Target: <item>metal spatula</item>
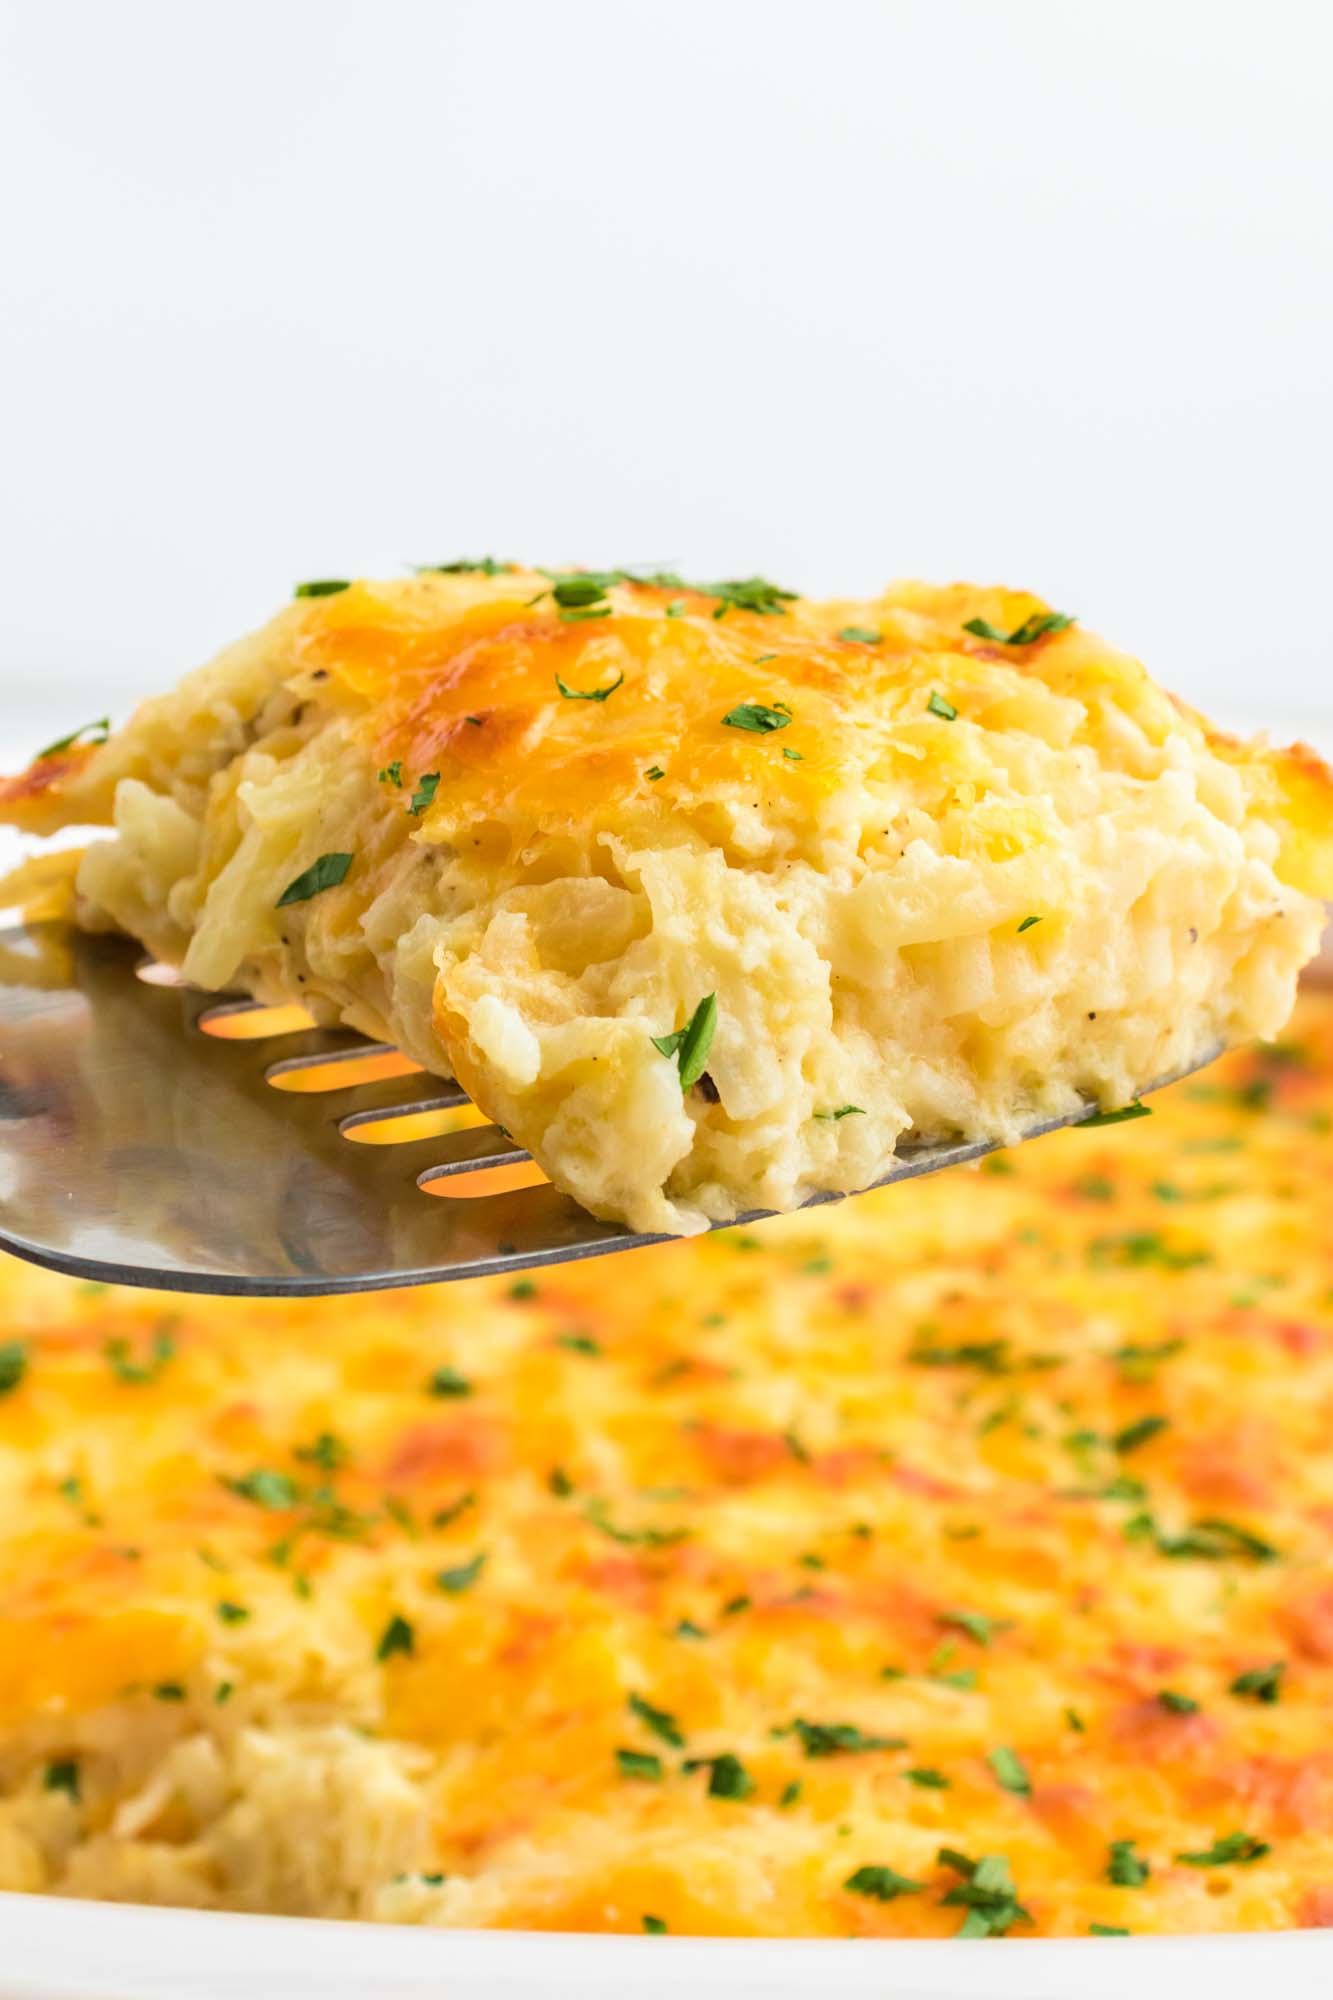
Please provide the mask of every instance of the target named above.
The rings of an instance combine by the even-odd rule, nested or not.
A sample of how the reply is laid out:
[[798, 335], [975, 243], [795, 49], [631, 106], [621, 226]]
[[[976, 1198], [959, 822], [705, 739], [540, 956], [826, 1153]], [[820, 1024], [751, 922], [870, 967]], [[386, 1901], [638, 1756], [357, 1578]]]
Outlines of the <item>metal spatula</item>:
[[[140, 948], [117, 936], [87, 936], [58, 923], [0, 930], [0, 1245], [41, 1265], [104, 1282], [223, 1294], [319, 1295], [500, 1273], [662, 1241], [595, 1218], [547, 1183], [468, 1199], [429, 1199], [428, 1185], [529, 1159], [494, 1124], [393, 1144], [356, 1144], [347, 1135], [369, 1123], [468, 1105], [460, 1088], [419, 1071], [312, 1093], [272, 1087], [315, 1065], [346, 1064], [349, 1080], [380, 1050], [348, 1031], [296, 1029], [263, 1037], [218, 1038], [217, 1028], [271, 1025], [251, 1003], [151, 980]], [[878, 1186], [976, 1159], [992, 1146], [962, 1142], [904, 1147]], [[1024, 1136], [1033, 1137], [1094, 1115], [1090, 1103], [1067, 1117], [1040, 1121]]]

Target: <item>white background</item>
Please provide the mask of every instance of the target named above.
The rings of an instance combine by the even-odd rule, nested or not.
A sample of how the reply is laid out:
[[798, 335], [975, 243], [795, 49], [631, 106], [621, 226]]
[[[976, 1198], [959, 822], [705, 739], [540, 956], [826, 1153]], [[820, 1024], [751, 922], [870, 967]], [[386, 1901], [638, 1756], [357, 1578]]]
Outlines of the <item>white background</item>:
[[1160, 678], [1222, 711], [1285, 721], [1333, 702], [1329, 484], [1333, 476], [1333, 11], [1323, 0], [1092, 0], [466, 0], [12, 0], [0, 16], [0, 549], [0, 675], [8, 737], [124, 708], [275, 608], [296, 580], [490, 552], [542, 561], [663, 562], [703, 576], [760, 572], [817, 591], [871, 591], [896, 574], [1029, 585], [1144, 656]]

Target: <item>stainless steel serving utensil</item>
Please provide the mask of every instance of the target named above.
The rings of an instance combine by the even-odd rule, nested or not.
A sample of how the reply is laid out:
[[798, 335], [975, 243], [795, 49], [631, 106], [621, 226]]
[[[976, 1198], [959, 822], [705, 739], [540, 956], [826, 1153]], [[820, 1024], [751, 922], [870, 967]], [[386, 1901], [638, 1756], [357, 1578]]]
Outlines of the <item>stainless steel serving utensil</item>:
[[[508, 1272], [665, 1241], [598, 1220], [547, 1184], [465, 1200], [431, 1199], [422, 1191], [430, 1181], [529, 1159], [494, 1124], [385, 1146], [351, 1143], [346, 1134], [360, 1123], [468, 1104], [460, 1087], [420, 1072], [307, 1094], [272, 1087], [272, 1078], [321, 1062], [353, 1062], [374, 1048], [355, 1033], [310, 1029], [257, 1039], [219, 1039], [208, 1027], [255, 1009], [252, 1002], [144, 979], [142, 949], [118, 936], [86, 936], [60, 923], [0, 930], [0, 1244], [25, 1259], [91, 1280], [216, 1294], [321, 1295]], [[877, 1187], [976, 1159], [994, 1149], [982, 1141], [905, 1146]], [[1024, 1135], [1031, 1138], [1095, 1115], [1090, 1103], [1071, 1115], [1039, 1121]], [[807, 1207], [841, 1198], [821, 1193]]]

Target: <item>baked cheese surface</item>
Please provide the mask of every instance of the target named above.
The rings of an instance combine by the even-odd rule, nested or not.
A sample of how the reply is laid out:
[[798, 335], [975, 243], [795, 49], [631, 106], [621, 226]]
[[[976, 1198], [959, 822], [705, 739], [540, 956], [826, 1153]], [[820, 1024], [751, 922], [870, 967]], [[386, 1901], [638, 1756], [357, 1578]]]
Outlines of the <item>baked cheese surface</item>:
[[1310, 995], [1280, 1043], [1238, 1055], [1156, 1099], [1152, 1117], [1060, 1134], [969, 1169], [765, 1225], [504, 1281], [309, 1303], [214, 1301], [109, 1290], [6, 1263], [0, 1366], [0, 1888], [441, 1925], [810, 1936], [1067, 1935], [1269, 1928], [1333, 1922], [1333, 1580], [1333, 997]]
[[688, 1234], [756, 1208], [791, 1209], [818, 1191], [862, 1188], [886, 1171], [901, 1140], [1014, 1137], [1090, 1096], [1109, 1109], [1218, 1046], [1279, 1031], [1323, 918], [1315, 897], [1333, 882], [1329, 776], [1312, 753], [1233, 744], [1169, 698], [1134, 661], [1023, 592], [901, 584], [874, 601], [810, 602], [755, 579], [707, 586], [489, 565], [386, 583], [318, 584], [263, 629], [143, 708], [107, 743], [58, 745], [0, 790], [0, 812], [35, 827], [107, 818], [116, 836], [88, 849], [78, 877], [83, 920], [122, 925], [200, 984], [301, 999], [450, 1074], [585, 1207], [643, 1230]]

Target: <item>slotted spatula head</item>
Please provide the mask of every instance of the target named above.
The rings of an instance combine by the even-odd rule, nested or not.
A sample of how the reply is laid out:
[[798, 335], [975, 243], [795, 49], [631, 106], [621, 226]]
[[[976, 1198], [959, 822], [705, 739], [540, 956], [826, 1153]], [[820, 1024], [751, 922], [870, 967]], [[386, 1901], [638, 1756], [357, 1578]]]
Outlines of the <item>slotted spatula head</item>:
[[[218, 1038], [218, 1013], [239, 1015], [252, 1004], [141, 978], [142, 950], [117, 936], [91, 936], [52, 922], [0, 931], [0, 1245], [37, 1263], [103, 1282], [227, 1294], [318, 1295], [494, 1274], [661, 1241], [597, 1219], [546, 1183], [467, 1199], [430, 1198], [426, 1184], [528, 1159], [494, 1124], [384, 1146], [353, 1143], [346, 1134], [369, 1120], [467, 1105], [459, 1087], [420, 1072], [308, 1094], [274, 1087], [270, 1079], [318, 1060], [348, 1062], [350, 1077], [374, 1047], [352, 1033], [308, 1028], [265, 1038]], [[879, 1185], [979, 1158], [991, 1145], [962, 1142], [904, 1147]], [[1095, 1114], [1090, 1103], [1068, 1117], [1043, 1120], [1024, 1135], [1032, 1137]]]

